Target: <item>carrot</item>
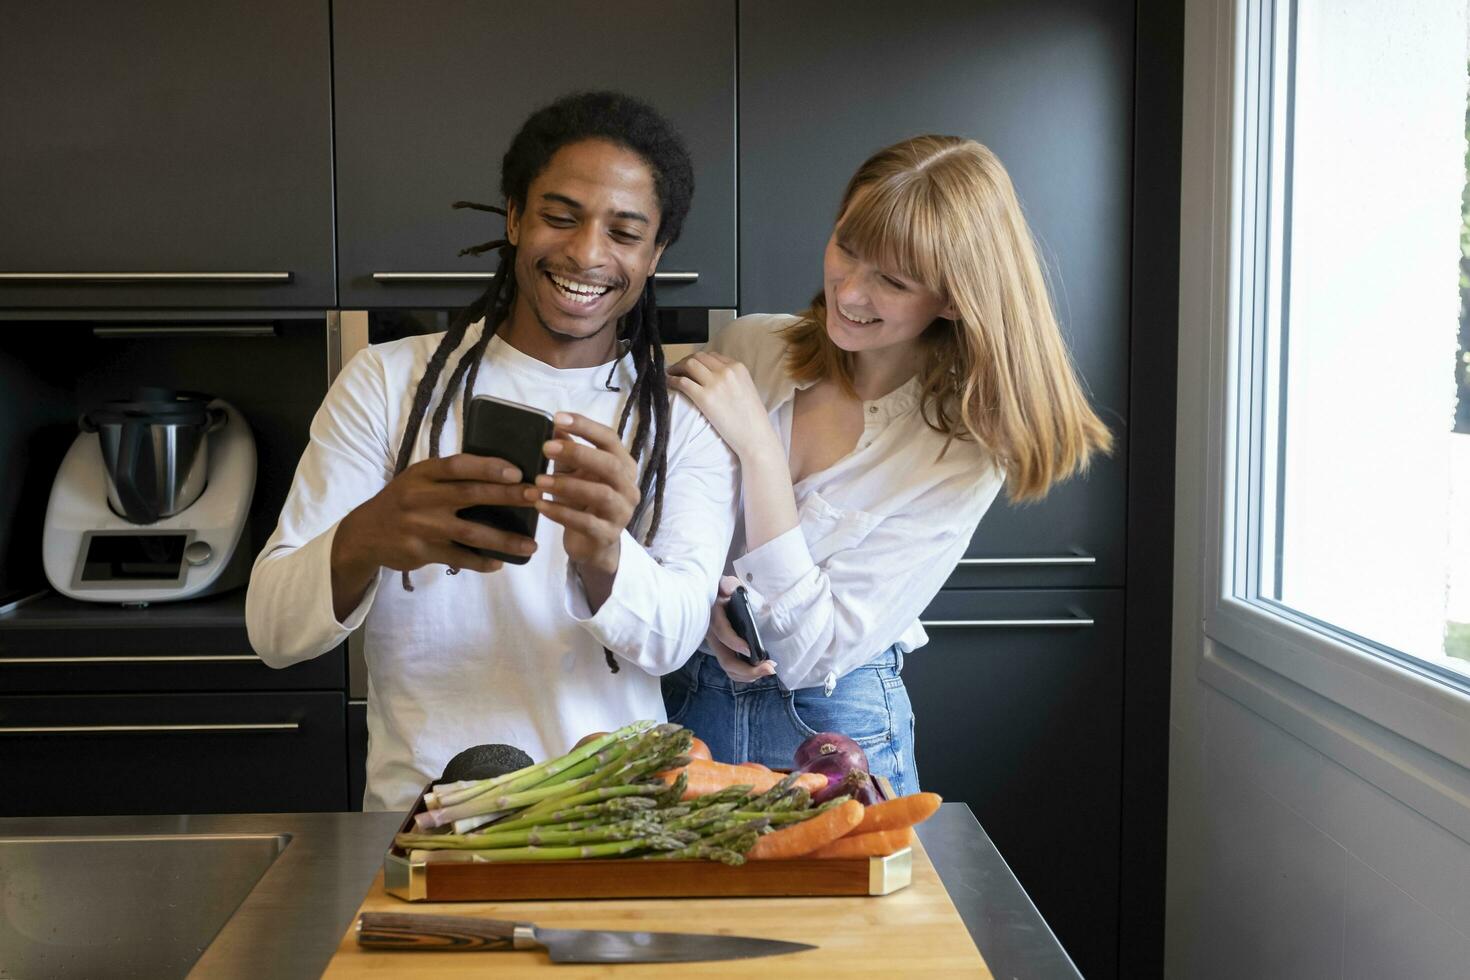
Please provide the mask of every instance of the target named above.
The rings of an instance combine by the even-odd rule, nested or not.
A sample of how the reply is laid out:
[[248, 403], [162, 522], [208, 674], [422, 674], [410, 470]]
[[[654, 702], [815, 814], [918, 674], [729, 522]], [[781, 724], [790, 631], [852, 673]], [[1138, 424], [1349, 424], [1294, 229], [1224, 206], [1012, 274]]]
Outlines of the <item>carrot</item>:
[[914, 833], [911, 827], [903, 827], [898, 829], [865, 833], [850, 833], [806, 856], [816, 858], [851, 858], [888, 855], [912, 844]]
[[712, 760], [712, 755], [708, 746], [705, 742], [694, 736], [690, 749], [685, 753], [692, 759], [697, 759]]
[[681, 797], [682, 801], [722, 790], [733, 784], [721, 775], [699, 767], [692, 763], [688, 766], [658, 773], [656, 777], [671, 786], [682, 772], [686, 777], [686, 785]]
[[815, 793], [827, 787], [828, 781], [826, 777], [815, 773], [804, 773], [799, 775], [796, 781], [796, 786], [807, 789], [811, 793]]
[[862, 821], [852, 833], [860, 835], [911, 827], [926, 820], [937, 811], [942, 801], [940, 795], [930, 792], [921, 792], [869, 805]]
[[[786, 776], [758, 764], [748, 763], [733, 765], [695, 757], [682, 769], [673, 769], [656, 774], [667, 784], [672, 784], [680, 771], [686, 772], [688, 784], [682, 798], [686, 800], [735, 785], [750, 785], [754, 793], [766, 793]], [[803, 774], [796, 780], [796, 785], [814, 793], [828, 784], [826, 778], [815, 774]]]
[[781, 778], [771, 774], [762, 774], [755, 770], [693, 757], [687, 766], [656, 774], [667, 784], [672, 784], [682, 770], [687, 776], [687, 785], [682, 799], [687, 800], [707, 793], [716, 792], [735, 785], [748, 785], [757, 793], [764, 793]]
[[[826, 777], [811, 773], [798, 774], [795, 784], [797, 787], [804, 788], [813, 794], [829, 785]], [[754, 762], [744, 762], [736, 765], [740, 768], [749, 769], [753, 772], [762, 774], [766, 777], [775, 777], [770, 780], [770, 785], [786, 777], [789, 773], [772, 770], [760, 763]]]
[[864, 808], [862, 804], [851, 799], [838, 806], [822, 812], [800, 823], [792, 824], [760, 837], [746, 858], [757, 860], [783, 859], [803, 856], [821, 848], [845, 835], [861, 822]]

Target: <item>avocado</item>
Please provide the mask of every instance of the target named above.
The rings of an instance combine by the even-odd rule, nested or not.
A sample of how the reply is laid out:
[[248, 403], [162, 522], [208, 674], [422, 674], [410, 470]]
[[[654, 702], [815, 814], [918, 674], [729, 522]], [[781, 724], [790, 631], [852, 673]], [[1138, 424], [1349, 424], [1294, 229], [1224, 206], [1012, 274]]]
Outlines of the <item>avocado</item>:
[[534, 761], [522, 750], [514, 746], [503, 744], [483, 744], [471, 747], [460, 752], [449, 761], [439, 782], [450, 782], [493, 778], [534, 765]]

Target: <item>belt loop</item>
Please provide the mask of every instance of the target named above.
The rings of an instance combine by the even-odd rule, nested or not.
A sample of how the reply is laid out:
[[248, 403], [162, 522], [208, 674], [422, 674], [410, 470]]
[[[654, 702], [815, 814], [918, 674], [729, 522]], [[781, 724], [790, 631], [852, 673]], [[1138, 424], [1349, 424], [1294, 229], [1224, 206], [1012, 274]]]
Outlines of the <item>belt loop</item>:
[[892, 649], [894, 656], [894, 666], [896, 670], [901, 673], [904, 667], [904, 657], [903, 652], [896, 643]]
[[697, 649], [691, 660], [692, 670], [685, 671], [688, 677], [691, 694], [696, 694], [701, 686], [700, 678], [707, 656], [702, 649]]

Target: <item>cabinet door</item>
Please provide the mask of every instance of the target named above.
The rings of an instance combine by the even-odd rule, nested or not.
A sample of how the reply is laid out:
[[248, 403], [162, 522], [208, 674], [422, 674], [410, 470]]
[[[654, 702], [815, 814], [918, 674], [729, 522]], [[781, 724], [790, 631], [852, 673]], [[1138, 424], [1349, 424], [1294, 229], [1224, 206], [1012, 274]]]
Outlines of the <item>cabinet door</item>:
[[908, 656], [904, 676], [916, 715], [916, 763], [923, 788], [969, 805], [1083, 974], [1089, 977], [1115, 977], [1118, 920], [1123, 660], [1123, 594], [1118, 591], [1050, 591], [948, 590], [940, 594], [924, 615], [931, 642]]
[[[65, 3], [8, 5], [0, 45], [0, 207], [5, 227], [0, 237], [0, 273], [59, 273], [72, 278], [47, 282], [0, 280], [0, 307], [328, 307], [334, 305], [329, 4], [323, 0], [225, 0], [203, 4], [177, 0], [124, 5], [100, 0], [71, 0]], [[133, 282], [86, 279], [84, 273], [134, 273]]]
[[368, 739], [366, 702], [353, 700], [347, 703], [348, 775], [348, 810], [361, 811], [365, 788]]
[[52, 697], [0, 697], [0, 816], [153, 814], [247, 812], [339, 811], [347, 804], [343, 695], [339, 693], [135, 695]]
[[1033, 588], [1062, 587], [1125, 587], [1128, 440], [1126, 430], [1114, 419], [1105, 415], [1115, 439], [1112, 455], [1093, 459], [1088, 474], [1056, 486], [1040, 504], [1010, 505], [1002, 492], [976, 530], [966, 554], [947, 582], [946, 588], [983, 587]]
[[[694, 202], [680, 240], [663, 255], [660, 273], [698, 273], [695, 281], [659, 280], [660, 306], [735, 306], [735, 5], [732, 0], [691, 0], [678, 4], [641, 0], [612, 4], [578, 0], [550, 5], [502, 2], [357, 0], [336, 6], [333, 19], [338, 193], [339, 290], [343, 307], [440, 307], [465, 305], [483, 290], [485, 283], [457, 281], [451, 275], [492, 273], [495, 257], [458, 258], [460, 248], [502, 236], [503, 218], [449, 206], [458, 199], [498, 204], [500, 162], [514, 133], [531, 112], [565, 93], [590, 89], [617, 89], [649, 101], [680, 128], [694, 159], [696, 182]], [[430, 273], [394, 281], [383, 274]]]
[[[880, 0], [825, 0], [796, 4], [773, 0], [745, 0], [740, 5], [740, 310], [747, 313], [799, 311], [820, 287], [822, 255], [844, 186], [863, 159], [884, 146], [919, 133], [940, 133], [974, 138], [995, 150], [1011, 174], [1049, 272], [1058, 313], [1078, 366], [1106, 423], [1121, 438], [1126, 426], [1131, 204], [1134, 4], [1125, 0], [1072, 0], [1043, 4], [942, 0], [895, 9]], [[1092, 562], [971, 569], [955, 585], [1123, 585], [1124, 457], [1120, 454], [1040, 505], [1012, 508], [1000, 502], [986, 518], [971, 550], [972, 557], [1003, 558], [1074, 557]]]

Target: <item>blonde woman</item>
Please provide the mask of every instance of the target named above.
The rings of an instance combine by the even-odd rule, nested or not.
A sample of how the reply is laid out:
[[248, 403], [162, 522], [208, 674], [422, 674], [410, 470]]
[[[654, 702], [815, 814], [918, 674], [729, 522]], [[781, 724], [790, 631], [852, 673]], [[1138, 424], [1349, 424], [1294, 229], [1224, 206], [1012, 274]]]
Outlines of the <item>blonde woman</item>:
[[[944, 584], [1002, 485], [1012, 501], [1035, 501], [1111, 447], [1111, 436], [1087, 403], [1058, 328], [1032, 238], [1008, 175], [993, 153], [973, 140], [925, 135], [885, 148], [863, 164], [847, 186], [824, 259], [824, 288], [804, 314], [745, 316], [722, 330], [709, 348], [674, 365], [670, 384], [694, 401], [741, 459], [743, 518], [732, 543], [733, 573], [724, 578], [702, 651], [663, 682], [669, 718], [693, 729], [722, 761], [788, 766], [799, 743], [816, 731], [841, 731], [865, 748], [873, 774], [886, 775], [900, 794], [917, 791], [912, 710], [901, 678], [904, 656], [928, 641], [917, 617]], [[735, 654], [747, 649], [731, 628], [724, 606], [736, 585], [745, 586], [769, 660], [752, 668]]]

